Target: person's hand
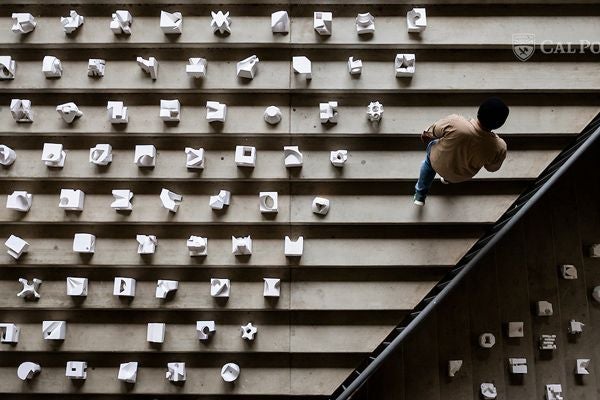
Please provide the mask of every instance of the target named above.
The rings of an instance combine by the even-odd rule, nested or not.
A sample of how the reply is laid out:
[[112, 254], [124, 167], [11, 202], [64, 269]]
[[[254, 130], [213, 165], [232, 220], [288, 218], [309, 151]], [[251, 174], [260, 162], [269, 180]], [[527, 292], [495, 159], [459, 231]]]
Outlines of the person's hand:
[[430, 143], [433, 139], [429, 134], [428, 132], [424, 131], [421, 135], [421, 141], [426, 145]]

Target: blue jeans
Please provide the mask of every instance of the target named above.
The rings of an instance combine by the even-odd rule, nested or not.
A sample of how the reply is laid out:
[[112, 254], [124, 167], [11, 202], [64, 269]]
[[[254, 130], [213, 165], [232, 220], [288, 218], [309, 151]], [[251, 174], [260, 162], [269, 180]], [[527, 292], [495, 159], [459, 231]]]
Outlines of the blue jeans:
[[415, 186], [415, 190], [416, 196], [424, 200], [427, 195], [429, 190], [433, 183], [436, 173], [431, 164], [430, 159], [430, 154], [432, 146], [438, 141], [434, 140], [427, 145], [425, 158], [421, 164], [419, 178]]

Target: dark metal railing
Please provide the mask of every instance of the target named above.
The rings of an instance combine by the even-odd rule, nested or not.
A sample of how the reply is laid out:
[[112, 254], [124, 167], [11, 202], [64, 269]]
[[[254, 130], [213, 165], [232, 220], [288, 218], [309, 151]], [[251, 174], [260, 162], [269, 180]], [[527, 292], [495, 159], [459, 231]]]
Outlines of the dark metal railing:
[[399, 348], [406, 338], [435, 308], [446, 297], [457, 287], [458, 283], [462, 281], [526, 213], [570, 167], [575, 162], [582, 156], [588, 148], [600, 138], [600, 114], [598, 114], [574, 140], [571, 144], [564, 149], [546, 168], [531, 186], [519, 196], [511, 206], [487, 232], [436, 285], [413, 310], [379, 345], [346, 379], [334, 392], [329, 399], [342, 400], [350, 399], [357, 394], [360, 390], [390, 356]]

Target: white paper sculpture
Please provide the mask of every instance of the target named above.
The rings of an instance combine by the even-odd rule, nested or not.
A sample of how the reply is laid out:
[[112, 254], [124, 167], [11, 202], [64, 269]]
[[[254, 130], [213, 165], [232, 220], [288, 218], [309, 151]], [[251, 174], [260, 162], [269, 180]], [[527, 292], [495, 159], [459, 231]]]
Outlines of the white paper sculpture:
[[11, 114], [13, 118], [16, 122], [23, 122], [28, 123], [33, 122], [33, 112], [31, 108], [31, 101], [26, 99], [12, 99], [10, 104], [10, 108]]
[[12, 323], [0, 323], [0, 343], [18, 343], [19, 338], [20, 328], [16, 324]]
[[152, 254], [155, 252], [157, 244], [157, 237], [154, 235], [136, 235], [136, 240], [138, 243], [138, 251], [137, 249], [138, 254]]
[[496, 341], [495, 336], [491, 333], [484, 333], [479, 336], [479, 344], [481, 348], [491, 348], [495, 345]]
[[337, 112], [338, 105], [338, 101], [330, 101], [326, 103], [319, 103], [320, 116], [320, 120], [322, 124], [332, 123], [333, 124], [337, 124], [338, 120], [338, 110]]
[[118, 211], [127, 211], [132, 210], [132, 206], [131, 201], [133, 194], [130, 190], [124, 189], [116, 189], [111, 191], [114, 199], [110, 206], [114, 209]]
[[37, 23], [34, 16], [29, 13], [12, 13], [13, 24], [11, 28], [12, 32], [20, 34], [23, 34], [31, 32], [35, 29]]
[[163, 207], [167, 209], [172, 212], [176, 213], [182, 201], [183, 196], [168, 190], [169, 189], [162, 188], [160, 195], [160, 199]]
[[592, 296], [595, 301], [600, 303], [600, 286], [596, 286], [593, 288], [592, 295]]
[[24, 381], [33, 379], [36, 375], [40, 373], [41, 367], [39, 364], [31, 362], [24, 362], [19, 365], [17, 370], [17, 374], [18, 378]]
[[288, 33], [290, 29], [290, 21], [289, 16], [287, 11], [277, 11], [271, 14], [271, 29], [273, 33]]
[[210, 25], [214, 33], [227, 34], [231, 34], [231, 29], [230, 27], [232, 22], [228, 12], [224, 13], [221, 11], [215, 12], [217, 13], [211, 11], [211, 21]]
[[536, 311], [538, 316], [552, 316], [553, 314], [553, 308], [551, 303], [547, 301], [538, 301], [536, 304]]
[[186, 167], [189, 169], [204, 169], [204, 163], [205, 162], [204, 155], [204, 148], [195, 149], [190, 147], [185, 147], [186, 161]]
[[414, 33], [423, 32], [427, 26], [426, 12], [426, 8], [414, 8], [407, 12], [407, 25], [409, 33]]
[[160, 99], [160, 109], [159, 116], [163, 121], [168, 122], [180, 122], [180, 103], [178, 99], [172, 100], [164, 100]]
[[207, 245], [208, 239], [204, 237], [196, 236], [191, 235], [187, 241], [187, 246], [190, 256], [207, 256]]
[[258, 330], [250, 321], [248, 324], [241, 326], [241, 335], [242, 339], [246, 340], [253, 341]]
[[66, 210], [82, 211], [84, 206], [85, 193], [81, 190], [67, 189], [61, 189], [59, 203], [59, 207]]
[[114, 282], [113, 291], [113, 295], [115, 296], [130, 297], [134, 297], [135, 295], [136, 284], [136, 280], [132, 278], [120, 277], [115, 277]]
[[76, 30], [82, 25], [84, 24], [85, 18], [77, 13], [75, 10], [71, 10], [68, 17], [60, 17], [60, 21], [66, 34], [70, 34]]
[[196, 324], [196, 329], [199, 341], [200, 340], [208, 340], [211, 334], [215, 332], [216, 330], [215, 321], [197, 321]]
[[333, 166], [338, 167], [343, 167], [348, 158], [348, 151], [346, 150], [338, 150], [334, 151], [330, 151], [330, 161]]
[[370, 102], [367, 108], [367, 117], [369, 121], [374, 122], [379, 122], [382, 118], [384, 111], [383, 105], [378, 101], [374, 101], [376, 102]]
[[206, 118], [209, 123], [216, 122], [225, 122], [227, 112], [227, 108], [226, 104], [223, 104], [216, 101], [207, 101], [206, 106], [207, 113]]
[[16, 159], [16, 152], [11, 148], [5, 145], [0, 145], [0, 165], [5, 166], [9, 166], [13, 164]]
[[240, 368], [237, 364], [233, 363], [227, 363], [222, 367], [221, 372], [222, 379], [226, 382], [234, 382], [239, 376], [240, 372]]
[[460, 370], [462, 368], [463, 360], [449, 360], [448, 365], [448, 376], [451, 377], [455, 377], [456, 375]]
[[508, 338], [524, 337], [524, 322], [520, 321], [515, 321], [513, 322], [508, 322]]
[[242, 237], [238, 237], [232, 236], [232, 254], [237, 256], [244, 255], [252, 255], [252, 241], [251, 236]]
[[261, 213], [278, 213], [278, 192], [259, 192], [259, 208]]
[[150, 75], [152, 80], [156, 80], [158, 75], [158, 71], [159, 65], [158, 60], [154, 57], [149, 57], [147, 60], [142, 57], [137, 57], [136, 61], [143, 71]]
[[98, 144], [94, 147], [90, 148], [89, 157], [89, 162], [96, 165], [105, 166], [112, 162], [112, 146], [109, 144]]
[[61, 78], [63, 69], [61, 62], [57, 57], [51, 56], [44, 56], [42, 64], [42, 71], [46, 78]]
[[73, 122], [75, 118], [83, 116], [83, 112], [78, 109], [77, 105], [73, 102], [69, 102], [67, 103], [61, 104], [56, 107], [56, 110], [65, 122], [69, 124]]
[[125, 363], [121, 363], [119, 368], [118, 375], [118, 380], [123, 381], [129, 383], [135, 383], [137, 378], [138, 362], [129, 362]]
[[19, 237], [12, 235], [6, 240], [5, 245], [8, 249], [8, 254], [14, 258], [19, 259], [22, 254], [27, 252], [29, 248], [30, 244]]
[[550, 384], [546, 385], [546, 400], [564, 400], [564, 397], [561, 384]]
[[182, 14], [179, 12], [172, 13], [161, 11], [160, 18], [160, 27], [165, 34], [182, 34], [182, 25], [183, 21]]
[[5, 80], [14, 79], [16, 70], [16, 61], [10, 56], [0, 56], [0, 80]]
[[330, 200], [322, 197], [315, 197], [313, 200], [311, 208], [313, 213], [322, 215], [326, 215], [329, 211], [330, 207]]
[[125, 10], [118, 10], [114, 12], [116, 13], [112, 13], [112, 19], [110, 23], [110, 27], [111, 31], [115, 34], [124, 34], [128, 35], [132, 33], [131, 32], [132, 16], [129, 11]]
[[575, 371], [576, 375], [589, 375], [589, 371], [588, 370], [590, 363], [591, 359], [576, 359], [576, 366]]
[[539, 349], [542, 350], [554, 350], [557, 348], [556, 343], [556, 335], [546, 335], [544, 334], [539, 337], [539, 343], [538, 341]]
[[294, 56], [292, 59], [292, 63], [293, 69], [295, 74], [298, 74], [302, 76], [307, 80], [312, 79], [312, 72], [311, 61], [305, 56]]
[[509, 370], [511, 374], [527, 374], [528, 369], [527, 368], [527, 363], [525, 358], [509, 358], [508, 360], [509, 366]]
[[569, 323], [568, 329], [568, 333], [572, 335], [577, 335], [583, 333], [583, 327], [586, 325], [581, 322], [574, 320], [570, 320]]
[[74, 277], [67, 277], [66, 279], [67, 291], [67, 295], [70, 296], [85, 297], [88, 293], [88, 278]]
[[414, 54], [396, 54], [394, 63], [395, 73], [396, 77], [411, 77], [414, 75], [416, 66], [416, 59]]
[[88, 76], [93, 77], [103, 77], [105, 73], [106, 60], [102, 59], [89, 59], [88, 64]]
[[264, 282], [263, 295], [265, 297], [280, 297], [280, 290], [281, 280], [277, 278], [263, 278]]
[[62, 168], [64, 164], [66, 157], [66, 153], [63, 149], [63, 145], [54, 143], [44, 143], [41, 160], [43, 161], [45, 165], [49, 167]]
[[279, 108], [275, 106], [270, 106], [265, 109], [263, 116], [266, 123], [273, 125], [277, 124], [281, 121], [282, 117], [282, 116], [281, 112]]
[[211, 278], [210, 283], [210, 293], [212, 297], [229, 297], [230, 294], [231, 284], [229, 279], [217, 278]]
[[573, 280], [578, 278], [577, 271], [576, 267], [573, 265], [561, 265], [560, 267], [561, 275], [564, 279], [569, 280]]
[[299, 236], [296, 241], [292, 241], [289, 236], [285, 236], [284, 243], [284, 252], [285, 256], [290, 257], [299, 257], [303, 255], [303, 236]]
[[256, 161], [256, 148], [252, 146], [236, 146], [235, 153], [235, 164], [240, 167], [255, 167]]
[[108, 101], [107, 106], [108, 115], [109, 121], [114, 124], [128, 123], [128, 107], [126, 107], [122, 101]]
[[73, 247], [73, 251], [79, 253], [95, 253], [95, 241], [96, 239], [94, 235], [87, 233], [76, 233], [74, 236]]
[[65, 372], [66, 377], [70, 379], [81, 380], [85, 380], [87, 377], [87, 363], [82, 361], [68, 361], [66, 365], [66, 374]]
[[356, 30], [358, 35], [371, 34], [375, 32], [375, 20], [374, 16], [367, 12], [368, 13], [359, 13], [355, 20]]
[[134, 158], [134, 163], [140, 167], [154, 167], [156, 162], [156, 147], [153, 145], [136, 145], [135, 149]]
[[165, 334], [166, 330], [166, 323], [148, 323], [147, 328], [147, 341], [151, 343], [164, 343]]
[[175, 362], [171, 363], [168, 363], [167, 366], [166, 378], [172, 382], [181, 382], [186, 380], [186, 370], [185, 363], [181, 362]]
[[186, 73], [190, 76], [196, 78], [205, 78], [207, 74], [207, 60], [204, 58], [188, 58], [188, 65], [186, 65]]
[[284, 146], [284, 163], [286, 168], [299, 167], [303, 166], [303, 155], [300, 151], [298, 146]]
[[174, 280], [158, 280], [155, 292], [155, 298], [166, 299], [170, 292], [177, 291], [179, 282]]
[[316, 32], [320, 35], [324, 36], [328, 36], [332, 34], [332, 21], [333, 17], [331, 12], [314, 12], [313, 24]]
[[6, 207], [8, 209], [23, 212], [28, 212], [32, 204], [32, 194], [25, 191], [14, 191], [13, 193], [7, 196]]
[[258, 64], [260, 60], [255, 54], [251, 56], [238, 62], [236, 66], [236, 70], [237, 76], [241, 78], [252, 79], [255, 77], [257, 70]]
[[492, 383], [482, 383], [480, 386], [480, 391], [483, 399], [486, 400], [492, 400], [497, 398], [497, 390], [494, 384]]
[[588, 256], [592, 258], [596, 258], [600, 257], [600, 244], [592, 244], [589, 248], [588, 252]]
[[64, 340], [66, 336], [66, 331], [67, 325], [66, 321], [42, 321], [42, 335], [44, 340]]
[[27, 300], [28, 299], [38, 299], [41, 297], [38, 291], [39, 287], [42, 283], [42, 280], [35, 278], [30, 282], [23, 278], [19, 278], [19, 282], [23, 287], [21, 291], [17, 293], [17, 297], [23, 298]]
[[218, 195], [214, 196], [210, 196], [209, 201], [209, 205], [212, 209], [219, 210], [223, 209], [224, 206], [229, 206], [231, 197], [231, 193], [228, 191], [224, 190], [220, 190]]
[[360, 75], [362, 72], [362, 60], [359, 59], [355, 60], [354, 57], [349, 57], [348, 60], [347, 64], [348, 66], [348, 70], [351, 75]]

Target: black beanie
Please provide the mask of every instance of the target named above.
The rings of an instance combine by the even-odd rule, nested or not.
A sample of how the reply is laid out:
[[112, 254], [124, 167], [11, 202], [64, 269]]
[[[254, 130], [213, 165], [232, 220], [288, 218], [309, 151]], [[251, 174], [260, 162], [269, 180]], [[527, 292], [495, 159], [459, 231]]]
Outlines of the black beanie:
[[491, 131], [500, 127], [504, 124], [509, 114], [509, 109], [505, 103], [498, 97], [490, 97], [481, 104], [478, 111], [477, 117], [482, 126], [486, 129]]

